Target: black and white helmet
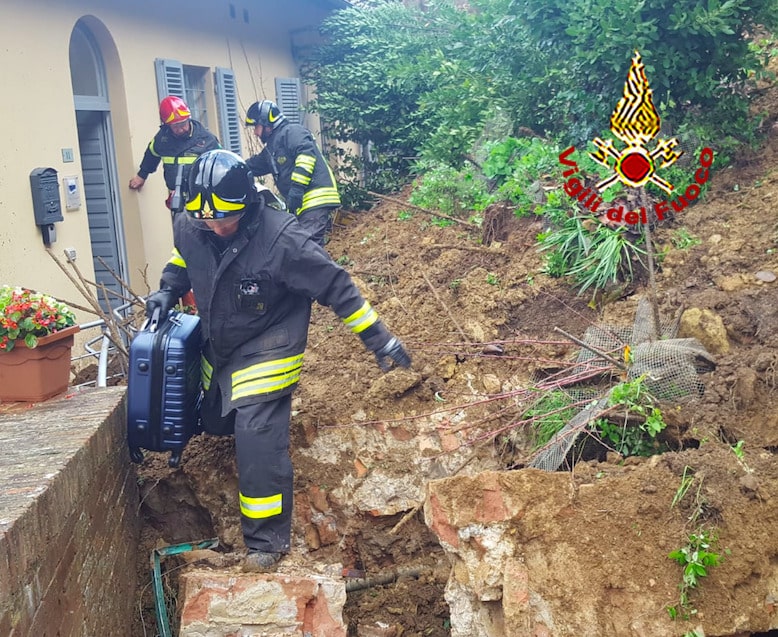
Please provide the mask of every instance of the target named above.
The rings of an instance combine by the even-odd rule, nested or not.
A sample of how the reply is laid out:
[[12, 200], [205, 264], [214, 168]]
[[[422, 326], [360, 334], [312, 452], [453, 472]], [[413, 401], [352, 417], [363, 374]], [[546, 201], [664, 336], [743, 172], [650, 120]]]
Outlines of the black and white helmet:
[[189, 216], [197, 220], [222, 219], [244, 214], [249, 206], [259, 200], [254, 184], [254, 175], [240, 156], [228, 150], [216, 149], [204, 153], [197, 158], [191, 168], [189, 175], [188, 199], [185, 205], [185, 209]]

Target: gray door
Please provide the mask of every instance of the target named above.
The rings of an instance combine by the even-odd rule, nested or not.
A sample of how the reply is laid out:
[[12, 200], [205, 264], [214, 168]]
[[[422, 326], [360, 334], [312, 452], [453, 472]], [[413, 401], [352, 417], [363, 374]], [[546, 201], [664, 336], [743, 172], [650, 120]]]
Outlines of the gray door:
[[88, 220], [96, 282], [99, 286], [104, 285], [109, 292], [107, 300], [101, 289], [96, 292], [104, 310], [120, 305], [123, 291], [115, 277], [111, 274], [111, 270], [119, 276], [122, 270], [119, 258], [120, 253], [116, 223], [116, 218], [113, 212], [113, 197], [109, 178], [109, 160], [106, 139], [106, 113], [101, 111], [76, 111], [83, 180], [83, 190]]

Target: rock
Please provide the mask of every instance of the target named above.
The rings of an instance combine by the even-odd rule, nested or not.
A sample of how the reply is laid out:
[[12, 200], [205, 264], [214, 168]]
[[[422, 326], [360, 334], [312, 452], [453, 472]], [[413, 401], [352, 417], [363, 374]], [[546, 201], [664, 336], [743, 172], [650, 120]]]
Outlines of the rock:
[[204, 635], [293, 635], [309, 634], [313, 637], [346, 637], [347, 628], [343, 621], [343, 610], [346, 600], [345, 582], [341, 579], [313, 574], [310, 565], [295, 565], [286, 557], [278, 573], [249, 575], [200, 569], [184, 572], [180, 578], [180, 591], [181, 615], [179, 636], [184, 637], [196, 637]]
[[746, 278], [740, 273], [725, 276], [717, 277], [713, 280], [721, 290], [727, 292], [732, 292], [741, 289], [747, 285]]
[[759, 482], [753, 474], [749, 473], [740, 478], [739, 482], [742, 491], [747, 494], [754, 494], [758, 493], [759, 489]]
[[384, 622], [378, 621], [372, 624], [359, 624], [357, 630], [357, 637], [399, 637], [401, 628], [394, 624], [388, 624]]
[[494, 374], [484, 374], [481, 379], [485, 392], [490, 395], [497, 394], [501, 393], [502, 387], [499, 377]]
[[727, 354], [730, 350], [730, 345], [727, 336], [726, 329], [720, 316], [709, 309], [690, 308], [684, 312], [681, 317], [678, 334], [678, 338], [696, 338], [712, 354]]
[[771, 271], [758, 271], [755, 275], [758, 280], [767, 283], [771, 283], [775, 281], [777, 277], [775, 273]]
[[758, 378], [755, 370], [748, 368], [743, 368], [739, 370], [733, 389], [733, 396], [737, 409], [746, 409], [754, 403]]

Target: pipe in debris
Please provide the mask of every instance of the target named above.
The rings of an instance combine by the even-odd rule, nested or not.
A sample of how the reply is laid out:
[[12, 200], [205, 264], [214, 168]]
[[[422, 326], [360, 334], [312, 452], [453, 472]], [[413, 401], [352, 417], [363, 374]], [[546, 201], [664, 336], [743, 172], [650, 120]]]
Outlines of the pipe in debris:
[[424, 574], [432, 573], [432, 569], [427, 566], [422, 568], [405, 568], [388, 571], [370, 577], [358, 578], [346, 581], [345, 588], [347, 593], [366, 589], [375, 586], [383, 585], [392, 583], [403, 577], [410, 577], [417, 578]]

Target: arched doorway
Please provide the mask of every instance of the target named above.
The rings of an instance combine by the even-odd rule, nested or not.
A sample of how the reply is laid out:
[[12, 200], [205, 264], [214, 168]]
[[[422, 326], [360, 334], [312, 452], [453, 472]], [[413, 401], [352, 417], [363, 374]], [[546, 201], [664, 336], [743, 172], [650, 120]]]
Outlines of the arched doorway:
[[79, 20], [71, 35], [69, 50], [70, 71], [77, 125], [84, 197], [87, 213], [96, 283], [108, 290], [108, 301], [99, 289], [97, 295], [105, 311], [120, 304], [123, 290], [116, 277], [126, 281], [126, 252], [117, 182], [117, 171], [110, 114], [110, 105], [103, 59], [96, 41], [88, 27]]

